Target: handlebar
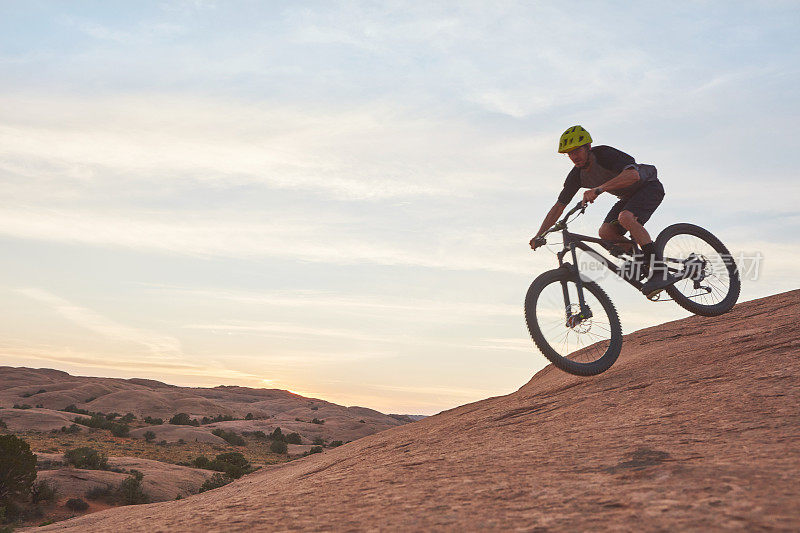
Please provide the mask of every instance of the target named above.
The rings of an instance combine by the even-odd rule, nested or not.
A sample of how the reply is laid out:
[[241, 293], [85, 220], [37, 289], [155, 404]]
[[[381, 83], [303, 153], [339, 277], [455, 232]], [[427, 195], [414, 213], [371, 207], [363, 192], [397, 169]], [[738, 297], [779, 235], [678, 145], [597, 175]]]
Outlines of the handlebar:
[[578, 211], [582, 214], [584, 213], [588, 204], [586, 204], [581, 200], [560, 220], [554, 224], [554, 225], [539, 236], [538, 236], [533, 239], [533, 243], [537, 245], [536, 247], [546, 244], [545, 236], [549, 233], [566, 229], [569, 217]]

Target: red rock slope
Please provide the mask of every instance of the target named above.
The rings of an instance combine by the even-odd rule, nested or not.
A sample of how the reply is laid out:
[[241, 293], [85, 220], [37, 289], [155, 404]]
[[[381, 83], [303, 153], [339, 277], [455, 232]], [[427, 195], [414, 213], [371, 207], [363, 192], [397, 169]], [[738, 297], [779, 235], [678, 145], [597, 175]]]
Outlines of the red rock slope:
[[369, 436], [337, 449], [255, 473], [223, 488], [179, 501], [110, 510], [37, 529], [87, 531], [225, 531], [288, 529], [341, 530], [355, 529], [432, 530], [524, 529], [529, 530], [617, 530], [800, 529], [800, 342], [797, 321], [800, 311], [800, 290], [738, 305], [730, 314], [714, 319], [692, 317], [627, 335], [620, 361], [604, 375], [589, 379], [570, 376], [548, 367], [515, 393], [466, 405], [424, 420]]

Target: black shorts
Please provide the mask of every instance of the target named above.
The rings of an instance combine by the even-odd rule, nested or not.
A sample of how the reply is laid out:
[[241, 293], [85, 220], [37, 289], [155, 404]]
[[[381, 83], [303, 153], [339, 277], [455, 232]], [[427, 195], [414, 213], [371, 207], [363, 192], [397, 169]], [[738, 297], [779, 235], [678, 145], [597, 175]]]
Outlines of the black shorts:
[[631, 211], [637, 219], [640, 224], [646, 223], [663, 200], [665, 193], [662, 185], [660, 181], [648, 181], [643, 184], [629, 199], [621, 199], [615, 203], [605, 218], [604, 223], [616, 223], [617, 227], [623, 234], [627, 231], [618, 222], [618, 216], [624, 210]]

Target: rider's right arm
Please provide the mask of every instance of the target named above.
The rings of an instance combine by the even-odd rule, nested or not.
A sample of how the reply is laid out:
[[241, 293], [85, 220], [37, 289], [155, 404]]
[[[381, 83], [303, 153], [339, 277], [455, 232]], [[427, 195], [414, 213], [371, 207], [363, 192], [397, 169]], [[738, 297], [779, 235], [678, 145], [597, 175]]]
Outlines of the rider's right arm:
[[559, 201], [557, 201], [547, 214], [539, 230], [536, 235], [539, 236], [543, 234], [546, 230], [553, 226], [560, 216], [565, 208], [567, 204], [563, 204]]

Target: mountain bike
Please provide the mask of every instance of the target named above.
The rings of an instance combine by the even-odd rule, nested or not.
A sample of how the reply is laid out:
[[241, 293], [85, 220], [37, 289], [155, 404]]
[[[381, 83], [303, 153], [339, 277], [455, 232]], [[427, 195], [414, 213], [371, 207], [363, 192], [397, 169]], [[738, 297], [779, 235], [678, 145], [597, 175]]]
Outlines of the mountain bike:
[[[556, 254], [560, 267], [540, 274], [531, 284], [525, 299], [525, 318], [530, 333], [537, 347], [556, 367], [569, 373], [582, 376], [596, 375], [610, 368], [619, 356], [622, 345], [622, 330], [618, 314], [613, 303], [599, 285], [580, 273], [577, 251], [581, 250], [640, 291], [647, 274], [641, 251], [634, 241], [622, 237], [617, 242], [568, 232], [568, 225], [585, 212], [587, 205], [581, 201], [553, 226], [537, 238], [538, 244], [546, 244], [546, 234], [562, 232], [564, 248]], [[737, 301], [741, 286], [738, 269], [726, 246], [707, 229], [688, 223], [668, 225], [655, 240], [656, 253], [668, 271], [679, 280], [650, 299], [654, 301], [672, 301], [694, 314], [705, 316], [718, 316], [730, 310]], [[623, 263], [619, 265], [585, 243], [597, 243], [609, 254]], [[572, 262], [564, 261], [568, 253]], [[671, 298], [661, 298], [665, 292]]]

